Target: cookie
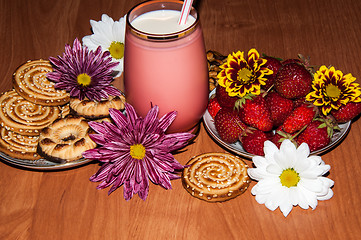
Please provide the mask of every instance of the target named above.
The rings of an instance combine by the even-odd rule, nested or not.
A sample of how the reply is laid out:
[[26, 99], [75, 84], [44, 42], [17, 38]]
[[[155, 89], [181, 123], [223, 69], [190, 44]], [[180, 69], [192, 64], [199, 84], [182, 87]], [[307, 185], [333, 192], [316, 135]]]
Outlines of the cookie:
[[60, 111], [58, 107], [46, 106], [41, 105], [30, 102], [22, 97], [13, 89], [3, 93], [0, 97], [0, 122], [1, 126], [8, 130], [24, 135], [28, 135], [33, 136], [39, 135], [40, 130], [49, 125], [56, 119], [59, 117]]
[[248, 165], [243, 160], [236, 156], [226, 153], [206, 153], [192, 158], [186, 165], [190, 167], [185, 167], [182, 174], [182, 182], [183, 186], [192, 196], [208, 202], [221, 202], [232, 199], [245, 192], [249, 185], [250, 181], [247, 172]]
[[69, 104], [65, 104], [67, 105], [59, 106], [61, 114], [60, 112], [60, 115], [62, 118], [63, 118], [70, 114], [70, 106]]
[[125, 106], [124, 105], [125, 100], [124, 96], [110, 96], [109, 99], [104, 100], [100, 101], [93, 101], [88, 99], [80, 100], [77, 98], [71, 97], [70, 100], [70, 112], [74, 115], [82, 116], [83, 117], [89, 119], [95, 119], [104, 118], [109, 116], [109, 108], [114, 108], [119, 110], [123, 110]]
[[74, 161], [78, 160], [82, 158], [82, 153], [85, 151], [96, 147], [96, 143], [92, 141], [89, 136], [89, 132], [92, 131], [87, 122], [84, 118], [79, 116], [67, 115], [65, 118], [61, 118], [56, 120], [49, 126], [43, 129], [40, 133], [37, 151], [41, 156], [50, 161], [58, 163], [62, 163]]
[[14, 158], [18, 159], [35, 160], [40, 159], [40, 155], [37, 152], [38, 136], [31, 136], [23, 135], [7, 130], [3, 126], [0, 129], [1, 138], [0, 139], [0, 151]]
[[64, 90], [59, 90], [54, 88], [54, 83], [48, 80], [46, 76], [47, 73], [53, 71], [52, 66], [48, 60], [37, 60], [29, 61], [22, 65], [14, 72], [13, 77], [13, 86], [16, 91], [24, 98], [31, 102], [42, 105], [47, 106], [56, 106], [63, 105], [69, 102], [70, 95]]

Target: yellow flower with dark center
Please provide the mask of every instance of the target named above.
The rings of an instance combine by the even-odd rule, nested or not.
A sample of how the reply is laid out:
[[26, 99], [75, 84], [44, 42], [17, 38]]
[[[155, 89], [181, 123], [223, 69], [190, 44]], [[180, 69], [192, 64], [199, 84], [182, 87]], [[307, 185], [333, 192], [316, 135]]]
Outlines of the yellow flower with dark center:
[[270, 75], [274, 72], [263, 65], [268, 61], [266, 59], [260, 58], [260, 56], [256, 49], [250, 49], [245, 59], [244, 52], [239, 51], [235, 53], [229, 54], [225, 63], [220, 66], [221, 70], [218, 75], [218, 82], [221, 86], [226, 88], [228, 95], [232, 97], [237, 96], [241, 98], [249, 93], [256, 95], [260, 94], [261, 85], [265, 85], [267, 80], [266, 75]]
[[349, 102], [361, 102], [361, 89], [358, 83], [355, 82], [356, 78], [349, 74], [344, 75], [340, 70], [337, 70], [333, 67], [328, 68], [323, 65], [319, 69], [314, 75], [314, 79], [312, 83], [312, 91], [306, 96], [306, 100], [314, 103], [314, 105], [321, 107], [323, 115], [327, 115], [332, 109], [338, 110], [341, 106], [346, 104]]

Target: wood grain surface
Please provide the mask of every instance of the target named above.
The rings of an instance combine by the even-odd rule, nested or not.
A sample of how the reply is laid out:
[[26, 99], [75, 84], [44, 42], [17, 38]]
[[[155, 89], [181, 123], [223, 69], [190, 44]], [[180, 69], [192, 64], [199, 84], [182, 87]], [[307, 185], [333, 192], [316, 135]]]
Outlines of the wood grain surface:
[[[96, 190], [97, 183], [89, 182], [89, 178], [100, 166], [95, 162], [77, 168], [60, 171], [37, 171], [25, 169], [0, 161], [0, 239], [230, 239], [360, 239], [361, 233], [360, 187], [361, 179], [361, 120], [352, 123], [351, 130], [345, 139], [333, 150], [322, 155], [322, 159], [332, 167], [328, 177], [335, 181], [333, 198], [326, 201], [319, 201], [316, 210], [302, 210], [296, 206], [286, 219], [278, 209], [273, 212], [256, 202], [249, 189], [242, 195], [225, 203], [208, 203], [192, 197], [183, 189], [180, 179], [172, 181], [173, 190], [166, 190], [151, 183], [148, 199], [144, 201], [135, 195], [131, 201], [124, 201], [122, 187], [108, 197], [107, 190]], [[254, 47], [261, 53], [284, 58], [296, 58], [298, 53], [311, 56], [311, 63], [318, 65], [332, 65], [346, 73], [351, 73], [361, 82], [360, 54], [361, 50], [361, 2], [357, 0], [274, 0], [199, 0], [195, 3], [199, 11], [204, 32], [206, 48], [216, 50], [224, 54], [239, 50], [246, 51]], [[17, 67], [28, 60], [60, 55], [64, 49], [64, 45], [91, 33], [89, 19], [99, 20], [104, 12], [116, 20], [125, 15], [130, 8], [141, 1], [133, 0], [55, 0], [51, 1], [39, 0], [26, 1], [18, 0], [0, 0], [0, 91], [11, 89], [11, 76]], [[174, 155], [180, 163], [185, 164], [192, 156], [208, 152], [226, 152], [223, 148], [213, 141], [202, 125], [199, 134], [194, 143]], [[251, 160], [245, 160], [248, 165], [252, 165]], [[251, 187], [257, 183], [252, 181]]]

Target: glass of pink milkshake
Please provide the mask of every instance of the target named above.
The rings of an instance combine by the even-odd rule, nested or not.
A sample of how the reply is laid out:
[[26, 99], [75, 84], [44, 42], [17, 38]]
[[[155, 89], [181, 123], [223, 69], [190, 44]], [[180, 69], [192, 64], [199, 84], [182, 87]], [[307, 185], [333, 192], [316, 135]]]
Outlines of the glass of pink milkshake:
[[177, 116], [167, 132], [180, 132], [191, 131], [197, 127], [206, 109], [208, 98], [208, 70], [203, 36], [198, 14], [196, 10], [192, 8], [186, 24], [179, 25], [178, 21], [183, 2], [174, 0], [159, 1], [155, 0], [139, 4], [130, 10], [127, 15], [127, 20], [125, 40], [124, 67], [124, 85], [127, 102], [133, 105], [139, 115], [144, 117], [152, 106], [158, 105], [160, 112], [160, 117], [171, 111], [177, 111]]

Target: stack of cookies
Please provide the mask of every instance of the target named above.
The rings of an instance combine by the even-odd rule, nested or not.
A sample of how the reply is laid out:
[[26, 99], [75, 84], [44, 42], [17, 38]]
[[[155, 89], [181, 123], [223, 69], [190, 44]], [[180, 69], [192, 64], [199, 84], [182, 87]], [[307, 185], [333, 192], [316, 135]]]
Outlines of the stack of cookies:
[[0, 150], [11, 157], [20, 159], [33, 160], [41, 158], [37, 152], [38, 139], [41, 130], [52, 123], [53, 121], [62, 116], [62, 109], [58, 106], [66, 105], [69, 101], [69, 94], [64, 91], [56, 90], [53, 83], [46, 78], [46, 73], [52, 71], [52, 66], [47, 60], [37, 60], [35, 61], [29, 61], [19, 67], [13, 75], [13, 89], [12, 89], [1, 94], [0, 101], [1, 110], [0, 111], [1, 136], [0, 145]]
[[78, 160], [82, 158], [82, 153], [89, 149], [95, 148], [96, 144], [88, 135], [94, 131], [88, 125], [88, 121], [110, 121], [109, 114], [109, 108], [115, 108], [120, 110], [124, 110], [124, 104], [125, 100], [124, 96], [110, 96], [107, 100], [95, 101], [87, 99], [81, 100], [77, 98], [70, 98], [69, 107], [69, 113], [66, 117], [57, 119], [50, 125], [44, 128], [40, 133], [37, 151], [41, 156], [53, 162], [61, 163]]
[[109, 108], [124, 109], [124, 97], [113, 97], [107, 101], [96, 102], [87, 100], [81, 101], [77, 99], [72, 99], [72, 108], [70, 108], [70, 95], [64, 90], [59, 90], [55, 89], [54, 84], [46, 78], [46, 74], [53, 70], [49, 60], [39, 60], [29, 61], [19, 67], [13, 74], [13, 89], [5, 92], [0, 95], [0, 131], [1, 135], [0, 144], [0, 151], [13, 158], [33, 161], [42, 158], [56, 162], [61, 162], [72, 161], [82, 158], [81, 153], [86, 150], [96, 147], [95, 143], [89, 138], [89, 130], [88, 121], [105, 117], [107, 117]]

